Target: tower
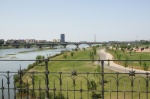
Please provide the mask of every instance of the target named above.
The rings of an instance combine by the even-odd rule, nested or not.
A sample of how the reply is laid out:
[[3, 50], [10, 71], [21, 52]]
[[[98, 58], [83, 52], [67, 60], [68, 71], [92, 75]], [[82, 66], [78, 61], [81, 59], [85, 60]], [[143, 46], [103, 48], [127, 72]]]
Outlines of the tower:
[[65, 42], [65, 34], [61, 34], [60, 37], [60, 42]]
[[96, 42], [96, 35], [94, 35], [94, 42]]

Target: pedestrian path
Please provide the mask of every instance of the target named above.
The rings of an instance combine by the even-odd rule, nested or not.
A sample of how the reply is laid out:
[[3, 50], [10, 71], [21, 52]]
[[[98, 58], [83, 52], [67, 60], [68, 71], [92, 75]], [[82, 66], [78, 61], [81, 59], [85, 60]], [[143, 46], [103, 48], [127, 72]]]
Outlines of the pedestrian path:
[[105, 66], [104, 67], [108, 68], [115, 71], [125, 73], [126, 71], [126, 73], [131, 71], [135, 71], [135, 73], [150, 73], [150, 71], [146, 71], [138, 69], [136, 69], [128, 67], [125, 68], [125, 67], [115, 63], [112, 61], [111, 61], [113, 58], [113, 56], [109, 53], [106, 52], [105, 49], [102, 49], [100, 50], [99, 51], [100, 58], [102, 53], [103, 54], [105, 55], [105, 60], [109, 60], [108, 59], [110, 60], [109, 65], [110, 66], [107, 66], [108, 62], [105, 62]]

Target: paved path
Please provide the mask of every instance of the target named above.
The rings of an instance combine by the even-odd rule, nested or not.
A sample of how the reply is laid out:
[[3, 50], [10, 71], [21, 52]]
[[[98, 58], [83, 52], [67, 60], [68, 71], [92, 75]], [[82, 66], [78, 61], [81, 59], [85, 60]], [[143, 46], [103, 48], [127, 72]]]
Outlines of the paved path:
[[[133, 70], [134, 71], [136, 72], [134, 73], [144, 73], [149, 72], [150, 74], [150, 71], [146, 71], [137, 69], [133, 69], [128, 67], [127, 66], [125, 70], [125, 67], [117, 64], [112, 61], [110, 61], [110, 65], [108, 67], [108, 62], [104, 62], [104, 68], [107, 68], [114, 71], [124, 73], [128, 73], [128, 72]], [[100, 49], [102, 50], [98, 50], [99, 56], [100, 54], [100, 59], [103, 60], [107, 59], [111, 60], [113, 57], [113, 56], [105, 51], [105, 49]]]

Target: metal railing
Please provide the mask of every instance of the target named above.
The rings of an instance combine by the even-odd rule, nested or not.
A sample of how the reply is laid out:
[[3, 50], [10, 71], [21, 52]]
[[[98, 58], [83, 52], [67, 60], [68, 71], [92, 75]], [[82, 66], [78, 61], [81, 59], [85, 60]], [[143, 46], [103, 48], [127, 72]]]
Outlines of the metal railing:
[[[1, 77], [0, 86], [0, 98], [3, 99], [57, 99], [150, 99], [150, 90], [149, 86], [150, 82], [150, 74], [148, 71], [142, 72], [137, 72], [132, 69], [130, 71], [126, 72], [116, 72], [103, 68], [108, 64], [104, 63], [109, 61], [107, 60], [94, 60], [101, 64], [97, 66], [100, 66], [99, 71], [83, 72], [77, 72], [77, 71], [73, 69], [72, 71], [68, 72], [54, 72], [50, 71], [51, 66], [49, 68], [48, 63], [53, 61], [55, 62], [60, 61], [64, 62], [79, 61], [92, 61], [90, 60], [53, 60], [45, 59], [43, 60], [0, 60], [1, 61], [44, 61], [45, 63], [45, 70], [42, 71], [44, 72], [34, 71], [26, 71], [21, 69], [16, 72], [8, 71], [0, 71], [0, 79]], [[125, 60], [109, 60], [110, 61], [127, 61]], [[129, 60], [127, 60], [130, 61], [135, 61], [137, 62], [141, 60]], [[150, 62], [150, 60], [142, 60], [143, 61]], [[16, 76], [17, 81], [13, 80]], [[26, 74], [26, 79], [25, 77]]]

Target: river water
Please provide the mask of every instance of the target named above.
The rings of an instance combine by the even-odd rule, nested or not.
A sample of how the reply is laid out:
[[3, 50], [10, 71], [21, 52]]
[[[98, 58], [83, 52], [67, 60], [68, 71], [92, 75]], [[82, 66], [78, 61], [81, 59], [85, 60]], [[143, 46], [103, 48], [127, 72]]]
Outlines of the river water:
[[[37, 50], [37, 48], [24, 48], [8, 49], [0, 49], [0, 58], [1, 56], [0, 60], [6, 60], [4, 59], [9, 60], [7, 59], [12, 60], [17, 60], [21, 59], [22, 60], [26, 60], [35, 59], [37, 55], [45, 55], [43, 56], [47, 57], [47, 55], [53, 56], [53, 55], [61, 53], [61, 51], [70, 50], [75, 49], [77, 47], [73, 45], [69, 45], [65, 48], [51, 49], [39, 51], [34, 51], [32, 50]], [[27, 68], [28, 65], [34, 62], [32, 61], [0, 61], [0, 89], [2, 86], [2, 78], [3, 80], [4, 88], [8, 88], [7, 80], [5, 76], [2, 75], [4, 75], [8, 76], [7, 75], [6, 73], [2, 73], [3, 71], [7, 71], [16, 72], [20, 69], [21, 66], [21, 69]], [[8, 97], [8, 90], [5, 89], [4, 91], [5, 95], [5, 99], [9, 99]], [[14, 94], [13, 90], [10, 90], [10, 96], [11, 98], [10, 99], [15, 99], [13, 98]], [[84, 48], [88, 47], [88, 45], [80, 45], [79, 48]], [[9, 84], [10, 88], [13, 88], [13, 83], [11, 83]], [[2, 98], [2, 90], [0, 90], [0, 99]], [[13, 77], [14, 76], [10, 77], [10, 82], [13, 82]], [[20, 53], [18, 52], [22, 52], [25, 51], [29, 51], [31, 52], [24, 53]], [[10, 75], [15, 75], [13, 74], [12, 74]]]

